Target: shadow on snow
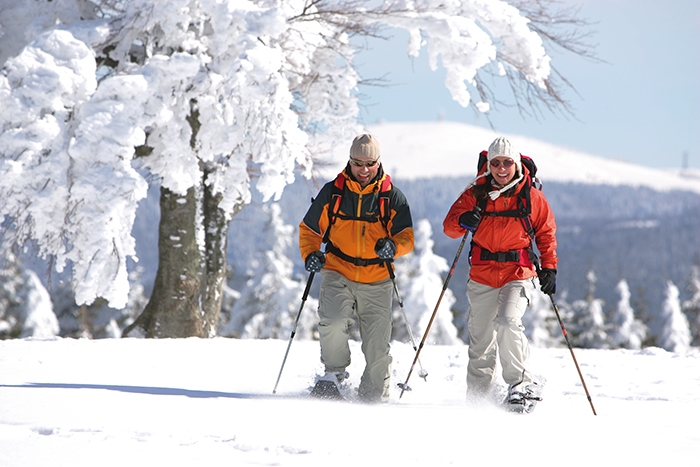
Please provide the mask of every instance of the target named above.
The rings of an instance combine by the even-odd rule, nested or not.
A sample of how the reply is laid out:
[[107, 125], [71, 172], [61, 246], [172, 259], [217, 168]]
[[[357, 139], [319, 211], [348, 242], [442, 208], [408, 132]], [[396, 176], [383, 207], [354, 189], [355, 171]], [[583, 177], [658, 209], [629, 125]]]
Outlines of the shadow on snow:
[[114, 391], [129, 393], [154, 395], [181, 396], [200, 399], [213, 398], [252, 399], [281, 398], [293, 398], [293, 395], [283, 395], [243, 393], [197, 390], [175, 388], [140, 386], [114, 385], [92, 384], [62, 383], [29, 383], [20, 385], [0, 385], [0, 388], [27, 388], [50, 389], [92, 389]]

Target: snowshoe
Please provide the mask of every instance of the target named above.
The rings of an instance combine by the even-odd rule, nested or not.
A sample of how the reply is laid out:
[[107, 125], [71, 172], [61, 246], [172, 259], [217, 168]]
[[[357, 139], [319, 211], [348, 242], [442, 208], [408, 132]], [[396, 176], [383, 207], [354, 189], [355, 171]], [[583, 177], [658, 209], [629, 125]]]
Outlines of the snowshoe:
[[508, 395], [505, 401], [505, 407], [509, 412], [518, 413], [531, 413], [535, 409], [537, 402], [541, 401], [543, 389], [546, 380], [540, 377], [531, 384], [519, 384], [512, 386], [509, 390]]
[[344, 400], [344, 398], [341, 394], [336, 384], [331, 381], [323, 380], [319, 380], [312, 389], [310, 393], [311, 396], [316, 398], [330, 400]]
[[347, 372], [337, 372], [327, 371], [323, 376], [319, 377], [315, 385], [312, 389], [310, 394], [313, 397], [330, 400], [343, 400], [345, 399], [339, 390], [339, 385], [350, 376]]

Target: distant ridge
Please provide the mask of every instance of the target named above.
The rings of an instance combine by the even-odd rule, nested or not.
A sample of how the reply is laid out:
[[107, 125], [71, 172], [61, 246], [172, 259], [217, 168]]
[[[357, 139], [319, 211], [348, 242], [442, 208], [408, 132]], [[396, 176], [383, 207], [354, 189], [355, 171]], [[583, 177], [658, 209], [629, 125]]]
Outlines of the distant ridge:
[[[448, 176], [474, 177], [477, 154], [486, 148], [496, 136], [501, 134], [509, 137], [520, 151], [535, 158], [542, 180], [547, 181], [644, 187], [659, 191], [683, 190], [700, 193], [700, 176], [697, 171], [656, 169], [618, 160], [614, 160], [588, 154], [523, 136], [497, 132], [463, 123], [438, 121], [434, 122], [414, 122], [392, 123], [384, 122], [368, 126], [366, 130], [377, 136], [381, 146], [384, 165], [393, 178], [414, 179]], [[341, 165], [330, 170], [337, 172], [344, 164], [347, 148], [339, 144], [336, 154]]]

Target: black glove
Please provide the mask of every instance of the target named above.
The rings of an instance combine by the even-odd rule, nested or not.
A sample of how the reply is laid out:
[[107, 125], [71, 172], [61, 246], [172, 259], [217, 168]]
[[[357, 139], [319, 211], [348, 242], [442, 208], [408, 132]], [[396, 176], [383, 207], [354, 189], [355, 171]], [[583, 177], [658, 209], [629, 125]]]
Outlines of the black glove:
[[379, 258], [385, 260], [389, 260], [393, 259], [396, 252], [396, 246], [394, 242], [390, 238], [386, 237], [378, 240], [375, 246], [375, 251]]
[[323, 253], [319, 249], [307, 256], [305, 263], [305, 268], [308, 272], [312, 272], [316, 273], [321, 271], [325, 264], [326, 259]]
[[480, 213], [481, 209], [477, 206], [471, 211], [465, 212], [459, 216], [459, 224], [466, 229], [475, 232], [481, 220], [481, 215]]
[[556, 292], [556, 279], [557, 269], [552, 269], [544, 268], [539, 271], [538, 275], [541, 287], [541, 291], [548, 295], [554, 295]]

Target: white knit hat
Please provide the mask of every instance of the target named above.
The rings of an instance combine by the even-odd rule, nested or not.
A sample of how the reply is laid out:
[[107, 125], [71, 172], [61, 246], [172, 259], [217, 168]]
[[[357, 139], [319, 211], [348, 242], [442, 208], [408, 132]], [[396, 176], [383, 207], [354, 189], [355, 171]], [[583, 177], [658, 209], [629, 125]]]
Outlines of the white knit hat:
[[[489, 162], [496, 157], [507, 157], [512, 159], [515, 163], [519, 173], [522, 174], [522, 168], [520, 155], [510, 141], [506, 138], [501, 136], [495, 139], [488, 148], [487, 158]], [[490, 170], [490, 163], [489, 168]]]
[[508, 190], [519, 183], [524, 178], [520, 154], [506, 137], [500, 136], [493, 141], [489, 147], [487, 154], [487, 166], [486, 170], [483, 174], [479, 175], [468, 184], [467, 189], [475, 185], [478, 179], [485, 177], [490, 174], [490, 161], [496, 157], [507, 157], [512, 159], [515, 163], [519, 176], [507, 185], [497, 190], [489, 192], [490, 198], [494, 200], [498, 198], [500, 194]]

